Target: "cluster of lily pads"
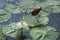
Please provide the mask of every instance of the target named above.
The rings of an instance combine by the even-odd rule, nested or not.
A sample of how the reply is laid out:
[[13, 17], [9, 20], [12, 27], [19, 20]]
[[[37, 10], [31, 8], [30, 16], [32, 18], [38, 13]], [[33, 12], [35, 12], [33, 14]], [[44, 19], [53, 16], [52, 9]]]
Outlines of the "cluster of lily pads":
[[[49, 20], [48, 15], [52, 13], [59, 13], [60, 11], [60, 4], [59, 0], [58, 1], [56, 0], [18, 0], [18, 1], [14, 3], [14, 1], [10, 0], [12, 1], [6, 0], [7, 3], [4, 5], [4, 8], [1, 8], [0, 11], [0, 26], [1, 24], [0, 28], [1, 26], [1, 30], [0, 34], [2, 35], [2, 33], [6, 35], [7, 36], [14, 38], [16, 38], [18, 33], [21, 32], [21, 28], [22, 29], [28, 32], [28, 33], [31, 38], [29, 39], [24, 39], [27, 40], [56, 40], [59, 34], [55, 28], [50, 26], [48, 26], [48, 24]], [[4, 23], [8, 22], [9, 18], [10, 20], [12, 16], [12, 14], [17, 14], [15, 15], [19, 14], [23, 14], [20, 20], [16, 22], [12, 22], [8, 24], [5, 25]], [[42, 9], [39, 13], [38, 15], [34, 16], [32, 15], [28, 15], [32, 8], [39, 8], [37, 7], [42, 7]], [[23, 24], [20, 23], [24, 22], [23, 23]], [[26, 13], [26, 14], [25, 15], [25, 13]], [[27, 34], [27, 36], [28, 36], [28, 35]]]

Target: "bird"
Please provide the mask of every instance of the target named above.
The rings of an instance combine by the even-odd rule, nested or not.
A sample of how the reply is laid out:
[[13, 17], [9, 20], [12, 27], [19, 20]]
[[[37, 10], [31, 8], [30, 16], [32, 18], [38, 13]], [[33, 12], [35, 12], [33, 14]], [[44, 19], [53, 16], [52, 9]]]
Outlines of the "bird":
[[30, 13], [30, 15], [36, 16], [42, 9], [42, 7], [38, 8], [33, 8]]

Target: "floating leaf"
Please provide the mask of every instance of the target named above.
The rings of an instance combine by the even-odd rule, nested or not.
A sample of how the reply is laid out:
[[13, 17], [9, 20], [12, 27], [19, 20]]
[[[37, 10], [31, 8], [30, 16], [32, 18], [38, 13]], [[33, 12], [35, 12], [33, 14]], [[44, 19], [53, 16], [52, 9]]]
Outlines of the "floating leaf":
[[17, 30], [21, 28], [21, 27], [17, 25], [19, 23], [10, 23], [9, 26], [13, 29]]
[[42, 10], [47, 13], [52, 13], [53, 11], [52, 6], [54, 5], [50, 5], [46, 7]]
[[53, 10], [52, 5], [48, 5], [50, 6], [46, 6], [44, 9], [43, 8], [39, 14], [42, 18], [42, 16], [47, 16], [51, 13], [53, 13]]
[[0, 22], [8, 21], [11, 17], [11, 14], [5, 10], [4, 9], [0, 9]]
[[11, 13], [14, 13], [12, 12], [16, 9], [16, 5], [8, 4], [7, 3], [5, 8], [6, 10], [7, 11]]
[[31, 36], [33, 40], [56, 40], [58, 36], [58, 33], [55, 28], [48, 26], [39, 26], [41, 27], [33, 28], [30, 30], [30, 36]]
[[39, 23], [40, 24], [44, 25], [48, 24], [49, 20], [49, 18], [47, 17], [41, 17], [38, 19]]
[[60, 2], [56, 0], [46, 0], [46, 2], [50, 5], [58, 5]]
[[41, 11], [40, 11], [39, 15], [42, 17], [47, 16], [51, 13], [45, 12], [43, 10]]
[[3, 34], [2, 29], [3, 25], [0, 24], [0, 40], [5, 40], [5, 38], [3, 38]]
[[12, 29], [9, 25], [5, 25], [2, 29], [3, 34], [4, 34], [11, 37], [15, 38], [16, 36], [16, 32], [17, 34], [16, 30]]
[[[21, 27], [16, 25], [18, 24], [16, 23], [12, 23], [8, 25], [6, 25], [2, 28], [3, 32], [3, 34], [4, 34], [11, 37], [16, 38], [17, 33], [21, 31]], [[27, 31], [29, 30], [29, 27], [23, 27], [24, 30]], [[18, 30], [19, 30], [19, 31], [18, 32]]]
[[29, 27], [25, 27], [23, 28], [25, 31], [29, 31], [30, 30]]
[[46, 9], [45, 7], [43, 11], [50, 13], [59, 13], [60, 11], [60, 5], [59, 4], [57, 5], [53, 5], [47, 6]]
[[48, 24], [49, 20], [48, 17], [43, 16], [45, 17], [39, 17], [37, 20], [36, 17], [32, 16], [24, 16], [23, 19], [25, 21], [31, 26], [32, 24], [32, 26], [41, 25], [39, 24], [44, 25]]
[[5, 0], [9, 3], [12, 4], [16, 4], [17, 1], [18, 3], [18, 0]]
[[14, 14], [18, 13], [22, 13], [20, 11], [22, 10], [20, 8], [16, 8], [13, 12]]
[[7, 25], [3, 25], [5, 26], [2, 28], [3, 35], [4, 34], [13, 38], [17, 38], [16, 37], [18, 30], [20, 30], [20, 27], [15, 24], [17, 23], [11, 23]]
[[[59, 4], [59, 1], [55, 0], [19, 0], [21, 1], [17, 2], [17, 5], [9, 4], [10, 3], [6, 4], [5, 10], [3, 10], [5, 11], [1, 10], [0, 15], [0, 19], [1, 21], [0, 22], [3, 22], [8, 20], [9, 18], [10, 20], [11, 14], [12, 13], [20, 13], [20, 10], [24, 10], [25, 11], [30, 12], [32, 8], [37, 8], [35, 7], [39, 8], [37, 7], [42, 7], [42, 9], [38, 15], [41, 16], [39, 18], [37, 17], [39, 19], [36, 19], [36, 16], [32, 16], [28, 15], [24, 16], [26, 15], [23, 16], [22, 20], [29, 24], [29, 26], [37, 26], [36, 28], [32, 28], [30, 31], [30, 36], [31, 36], [33, 40], [56, 40], [58, 36], [58, 33], [55, 28], [48, 26], [39, 26], [39, 27], [36, 25], [40, 24], [38, 25], [42, 24], [43, 25], [49, 24], [48, 23], [49, 20], [47, 16], [51, 13], [53, 13], [57, 12], [55, 13], [60, 12], [59, 9], [60, 7], [56, 6], [57, 5]], [[4, 25], [4, 27], [2, 29], [3, 34], [4, 34], [11, 37], [16, 38], [17, 32], [19, 32], [21, 31], [21, 26], [17, 26], [17, 23], [12, 23], [8, 25]], [[23, 26], [23, 29], [27, 31], [28, 29], [29, 31], [29, 27], [27, 27]], [[14, 0], [9, 0], [12, 1]], [[5, 14], [6, 12], [6, 16]], [[18, 30], [19, 30], [20, 31], [18, 31]]]
[[32, 26], [36, 25], [37, 21], [35, 17], [36, 16], [23, 16], [23, 20], [29, 24], [31, 26]]
[[58, 5], [52, 6], [53, 10], [53, 13], [60, 13], [60, 4]]
[[47, 16], [51, 13], [59, 13], [60, 11], [60, 5], [58, 4], [56, 5], [49, 5], [42, 9], [39, 14], [41, 16]]

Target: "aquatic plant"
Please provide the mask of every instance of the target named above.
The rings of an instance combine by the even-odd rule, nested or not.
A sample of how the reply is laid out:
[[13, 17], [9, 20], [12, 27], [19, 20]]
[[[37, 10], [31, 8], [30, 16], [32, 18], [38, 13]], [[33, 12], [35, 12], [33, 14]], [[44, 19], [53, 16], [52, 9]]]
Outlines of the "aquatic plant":
[[[57, 30], [56, 29], [56, 28], [49, 26], [48, 25], [49, 20], [48, 15], [52, 13], [59, 13], [60, 11], [60, 5], [59, 1], [55, 0], [47, 0], [49, 1], [45, 0], [14, 0], [16, 1], [12, 0], [5, 0], [6, 2], [7, 3], [3, 5], [3, 8], [0, 8], [0, 23], [1, 27], [0, 25], [1, 28], [0, 29], [3, 31], [0, 31], [0, 34], [2, 35], [3, 34], [10, 37], [15, 38], [18, 40], [56, 40], [59, 34]], [[39, 10], [38, 8], [40, 8], [41, 7], [43, 9]], [[33, 13], [38, 13], [35, 15], [31, 13]], [[0, 37], [1, 40], [1, 36], [2, 38], [3, 40], [3, 37], [1, 35]], [[25, 32], [29, 35], [24, 34]], [[36, 7], [38, 9], [36, 10]], [[38, 11], [39, 12], [35, 12], [37, 11]], [[33, 11], [31, 11], [32, 9]], [[34, 10], [33, 9], [34, 7]], [[26, 37], [27, 36], [29, 37]]]

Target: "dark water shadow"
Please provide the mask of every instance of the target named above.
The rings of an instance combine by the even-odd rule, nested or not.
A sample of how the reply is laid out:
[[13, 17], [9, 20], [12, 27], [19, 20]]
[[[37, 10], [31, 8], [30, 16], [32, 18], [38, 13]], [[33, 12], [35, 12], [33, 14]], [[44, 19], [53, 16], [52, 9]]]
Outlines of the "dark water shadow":
[[[51, 26], [55, 27], [59, 33], [60, 34], [60, 13], [55, 13], [57, 14], [51, 14], [48, 16], [50, 20], [48, 25]], [[59, 36], [57, 40], [60, 40], [60, 35]]]

